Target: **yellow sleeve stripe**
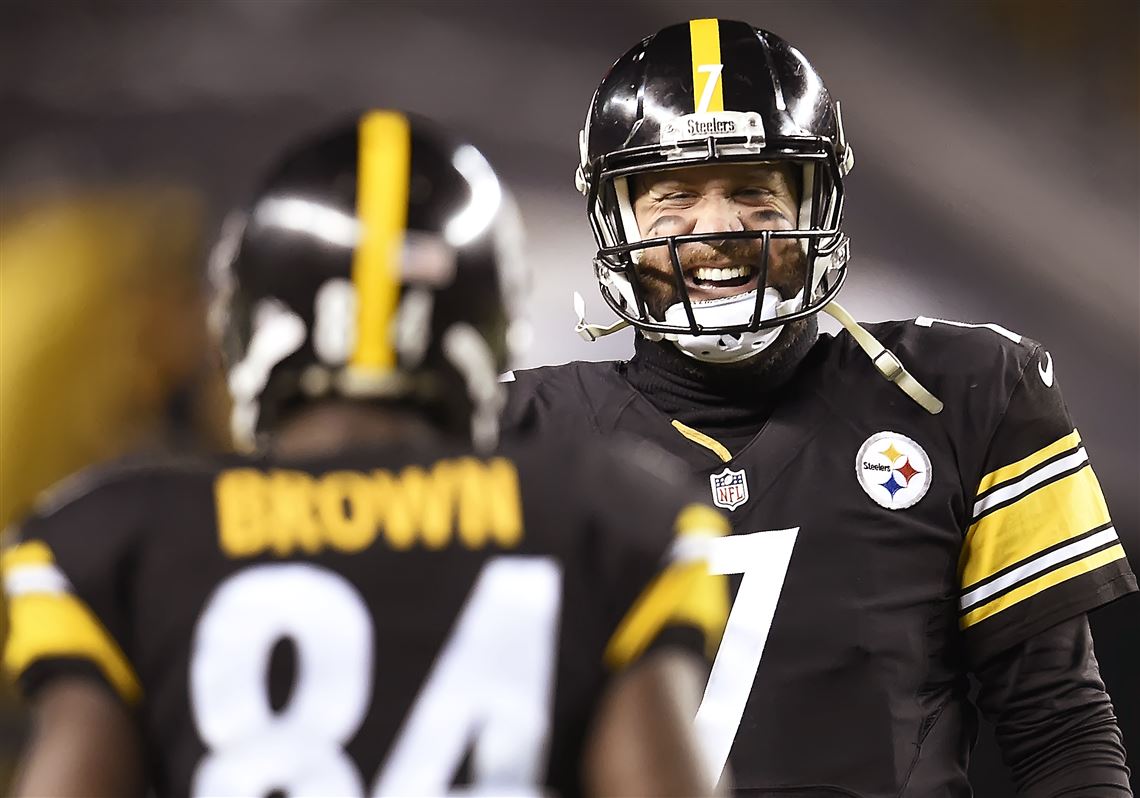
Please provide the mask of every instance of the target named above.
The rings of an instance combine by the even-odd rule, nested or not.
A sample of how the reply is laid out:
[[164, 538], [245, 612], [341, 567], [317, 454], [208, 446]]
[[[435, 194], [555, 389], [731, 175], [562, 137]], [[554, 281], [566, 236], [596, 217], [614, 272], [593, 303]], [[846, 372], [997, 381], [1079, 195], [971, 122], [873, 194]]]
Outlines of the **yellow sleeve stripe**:
[[1074, 429], [1072, 432], [1043, 448], [1012, 464], [1001, 467], [983, 477], [975, 494], [980, 495], [997, 485], [1017, 478], [1025, 474], [1045, 461], [1061, 453], [1074, 448], [1080, 444], [1081, 440], [1078, 430]]
[[373, 111], [362, 116], [358, 128], [357, 195], [357, 215], [361, 223], [361, 238], [354, 252], [351, 277], [357, 292], [357, 339], [350, 365], [366, 372], [388, 372], [396, 366], [396, 358], [392, 327], [399, 297], [401, 249], [406, 226], [410, 173], [410, 125], [405, 115], [392, 111]]
[[731, 528], [727, 518], [720, 512], [707, 505], [696, 503], [685, 506], [678, 515], [675, 524], [675, 533], [679, 536], [700, 536], [718, 537], [730, 534]]
[[1079, 536], [1029, 559], [961, 593], [959, 601], [960, 612], [966, 612], [986, 602], [1016, 586], [1064, 564], [1119, 542], [1119, 538], [1114, 527], [1107, 526]]
[[710, 659], [714, 656], [727, 620], [728, 601], [725, 577], [709, 575], [706, 560], [699, 560], [670, 566], [656, 577], [637, 599], [608, 642], [603, 658], [609, 668], [618, 670], [635, 661], [666, 626], [673, 624], [694, 626], [705, 632], [706, 652]]
[[971, 526], [966, 535], [959, 563], [960, 585], [965, 589], [1050, 547], [1109, 522], [1109, 512], [1094, 473], [1087, 465], [1078, 471], [1026, 494], [1013, 503], [993, 511]]
[[9, 597], [9, 634], [4, 653], [4, 667], [12, 677], [17, 676], [38, 660], [56, 658], [78, 658], [93, 661], [127, 704], [135, 704], [143, 694], [139, 680], [124, 654], [87, 606], [71, 593], [31, 593]]
[[1121, 545], [1117, 544], [1045, 574], [961, 616], [959, 622], [960, 628], [964, 630], [1020, 602], [1033, 597], [1063, 582], [1081, 576], [1125, 557], [1125, 553]]
[[677, 420], [672, 420], [671, 425], [684, 437], [716, 454], [720, 460], [727, 463], [732, 459], [732, 455], [726, 447], [715, 439], [688, 426]]
[[56, 566], [52, 552], [43, 541], [34, 540], [22, 543], [3, 553], [0, 560], [7, 596], [9, 627], [3, 654], [3, 666], [12, 678], [16, 677], [38, 660], [56, 658], [79, 658], [93, 662], [128, 705], [136, 703], [142, 695], [141, 684], [124, 653], [87, 605], [71, 592], [66, 576]]
[[46, 544], [38, 540], [31, 540], [16, 545], [0, 554], [0, 572], [6, 578], [12, 570], [20, 567], [48, 565], [53, 564], [54, 558], [50, 549]]
[[729, 534], [731, 528], [726, 516], [707, 505], [694, 502], [681, 509], [673, 525], [677, 538], [669, 553], [672, 561], [642, 592], [613, 633], [603, 656], [605, 664], [612, 669], [619, 669], [636, 660], [667, 625], [673, 624], [697, 627], [705, 633], [706, 655], [711, 659], [715, 656], [726, 623], [729, 609], [726, 577], [709, 574], [706, 541]]
[[989, 491], [976, 500], [973, 509], [973, 518], [975, 522], [997, 508], [1008, 505], [1033, 492], [1041, 487], [1088, 466], [1088, 456], [1083, 446], [1053, 459], [1017, 479], [1005, 483]]

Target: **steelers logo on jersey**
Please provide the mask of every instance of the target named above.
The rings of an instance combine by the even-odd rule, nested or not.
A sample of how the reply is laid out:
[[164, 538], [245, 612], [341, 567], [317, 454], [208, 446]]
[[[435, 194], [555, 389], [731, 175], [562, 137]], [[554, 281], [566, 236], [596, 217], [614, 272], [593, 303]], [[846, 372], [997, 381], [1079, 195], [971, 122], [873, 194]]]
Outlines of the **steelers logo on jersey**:
[[890, 431], [883, 431], [870, 436], [859, 448], [855, 465], [858, 482], [871, 499], [883, 507], [893, 510], [905, 509], [917, 503], [925, 495], [931, 484], [932, 472], [930, 459], [922, 447], [909, 437]]

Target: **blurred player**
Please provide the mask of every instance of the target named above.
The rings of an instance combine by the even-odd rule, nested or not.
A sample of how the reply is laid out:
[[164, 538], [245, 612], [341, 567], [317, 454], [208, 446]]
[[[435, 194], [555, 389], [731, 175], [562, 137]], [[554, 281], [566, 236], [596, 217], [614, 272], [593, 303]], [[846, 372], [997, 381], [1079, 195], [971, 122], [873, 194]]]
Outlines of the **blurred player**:
[[[1000, 326], [920, 319], [861, 327], [834, 300], [847, 274], [848, 244], [842, 229], [844, 181], [854, 161], [836, 103], [806, 57], [782, 38], [742, 22], [703, 18], [664, 29], [634, 46], [615, 63], [595, 93], [582, 132], [579, 183], [599, 248], [594, 267], [602, 295], [623, 321], [608, 327], [578, 325], [589, 339], [632, 324], [637, 354], [627, 363], [576, 363], [516, 373], [509, 422], [553, 438], [639, 434], [685, 459], [716, 504], [731, 512], [736, 535], [713, 541], [710, 558], [717, 572], [733, 574], [737, 596], [696, 722], [713, 771], [731, 760], [737, 789], [748, 795], [969, 796], [966, 770], [977, 724], [968, 677], [981, 683], [976, 705], [994, 721], [1000, 746], [1020, 790], [1027, 795], [1129, 795], [1124, 751], [1111, 702], [1100, 678], [1085, 613], [1137, 588], [1082, 442], [1063, 401], [1052, 356], [1040, 345]], [[840, 336], [816, 335], [820, 311], [832, 313], [847, 329]]]
[[220, 294], [213, 320], [223, 333], [237, 434], [264, 448], [257, 456], [146, 465], [81, 478], [49, 500], [24, 524], [2, 561], [13, 626], [4, 661], [34, 702], [37, 725], [18, 784], [20, 795], [129, 795], [150, 786], [158, 795], [441, 795], [456, 787], [482, 794], [695, 795], [709, 790], [689, 734], [701, 687], [700, 657], [715, 649], [727, 614], [726, 585], [705, 579], [700, 537], [725, 533], [724, 517], [691, 496], [665, 462], [577, 447], [540, 450], [521, 444], [496, 447], [500, 396], [496, 376], [504, 366], [525, 278], [508, 199], [483, 155], [423, 120], [392, 111], [376, 111], [289, 154], [227, 234], [212, 266]]

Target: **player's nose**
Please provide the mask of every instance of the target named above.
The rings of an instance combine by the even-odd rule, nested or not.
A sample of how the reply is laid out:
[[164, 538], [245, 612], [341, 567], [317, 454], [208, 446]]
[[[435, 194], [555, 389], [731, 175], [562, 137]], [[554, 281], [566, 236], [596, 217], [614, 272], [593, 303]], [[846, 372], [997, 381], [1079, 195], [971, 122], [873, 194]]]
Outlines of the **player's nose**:
[[694, 226], [693, 232], [697, 234], [727, 231], [734, 232], [743, 230], [744, 226], [740, 211], [731, 199], [723, 197], [710, 197], [701, 202], [697, 210], [697, 216]]

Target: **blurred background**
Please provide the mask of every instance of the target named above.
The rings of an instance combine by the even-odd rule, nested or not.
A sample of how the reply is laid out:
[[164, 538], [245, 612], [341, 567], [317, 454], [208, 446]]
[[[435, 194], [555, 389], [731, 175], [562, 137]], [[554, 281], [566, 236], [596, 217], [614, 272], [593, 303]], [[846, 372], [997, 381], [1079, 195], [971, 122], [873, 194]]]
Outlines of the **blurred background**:
[[[1138, 149], [1140, 6], [1130, 0], [824, 1], [395, 2], [316, 0], [186, 0], [182, 2], [1, 0], [0, 10], [0, 523], [23, 511], [36, 491], [87, 463], [146, 447], [210, 447], [221, 441], [225, 410], [215, 368], [204, 358], [199, 294], [203, 257], [227, 208], [246, 199], [257, 176], [289, 141], [365, 106], [399, 106], [455, 126], [482, 149], [519, 197], [538, 280], [531, 310], [535, 344], [520, 366], [629, 355], [632, 332], [587, 345], [572, 333], [571, 291], [581, 291], [598, 322], [607, 317], [591, 276], [593, 244], [573, 182], [578, 135], [592, 91], [610, 64], [635, 41], [666, 25], [705, 15], [742, 19], [781, 35], [802, 49], [840, 100], [857, 164], [848, 182], [848, 222], [854, 257], [844, 303], [863, 320], [929, 316], [1002, 325], [1047, 344], [1134, 566], [1140, 566], [1140, 157]], [[1102, 671], [1113, 695], [1135, 771], [1140, 763], [1140, 601], [1119, 602], [1092, 617]], [[1012, 794], [987, 733], [973, 764], [979, 797]], [[22, 735], [22, 720], [10, 696], [0, 704], [0, 759], [9, 764]]]

